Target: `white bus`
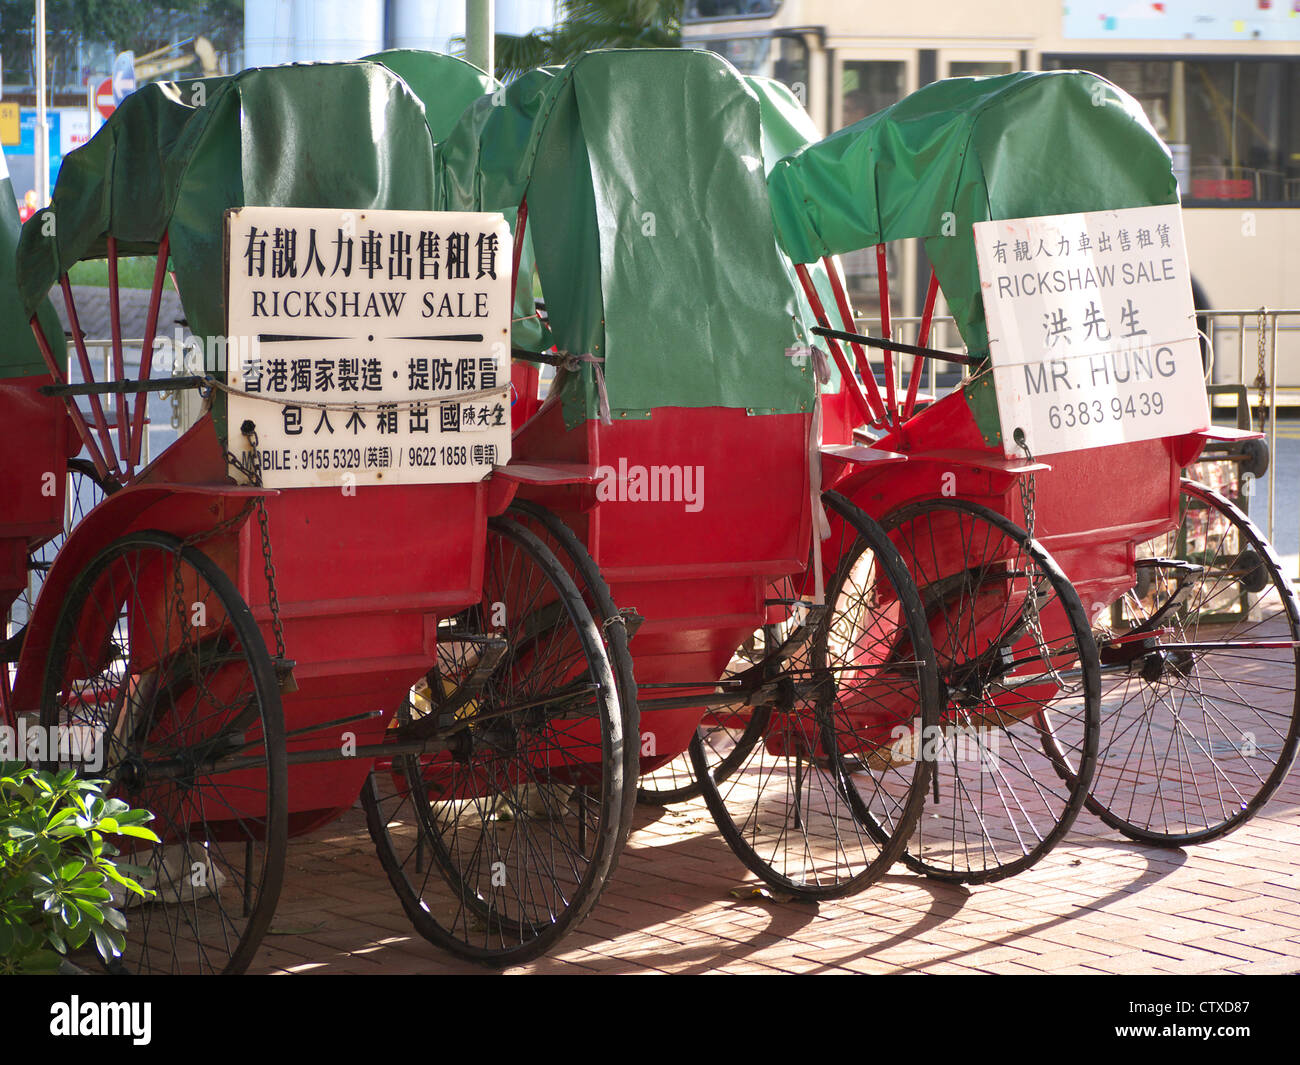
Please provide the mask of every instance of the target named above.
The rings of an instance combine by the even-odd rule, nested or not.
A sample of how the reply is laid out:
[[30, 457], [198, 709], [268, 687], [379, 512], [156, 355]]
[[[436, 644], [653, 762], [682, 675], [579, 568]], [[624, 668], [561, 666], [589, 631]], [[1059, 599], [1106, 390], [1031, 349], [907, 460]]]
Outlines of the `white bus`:
[[[683, 25], [684, 45], [717, 51], [744, 72], [774, 77], [792, 87], [824, 134], [851, 124], [939, 78], [999, 74], [1028, 69], [1087, 69], [1105, 77], [1136, 97], [1173, 153], [1185, 209], [1184, 223], [1198, 307], [1215, 311], [1300, 308], [1300, 6], [1300, 0], [1166, 0], [1161, 4], [1092, 0], [959, 0], [919, 0], [867, 5], [858, 0], [687, 0]], [[1252, 315], [1239, 335], [1232, 319], [1216, 318], [1215, 382], [1229, 382], [1256, 379], [1256, 319]], [[924, 290], [925, 265], [912, 247], [890, 266], [896, 309], [915, 314]], [[857, 304], [869, 316], [875, 302], [874, 255], [861, 255], [844, 261]], [[1278, 352], [1278, 384], [1300, 389], [1300, 337], [1285, 328], [1298, 319], [1284, 317]]]

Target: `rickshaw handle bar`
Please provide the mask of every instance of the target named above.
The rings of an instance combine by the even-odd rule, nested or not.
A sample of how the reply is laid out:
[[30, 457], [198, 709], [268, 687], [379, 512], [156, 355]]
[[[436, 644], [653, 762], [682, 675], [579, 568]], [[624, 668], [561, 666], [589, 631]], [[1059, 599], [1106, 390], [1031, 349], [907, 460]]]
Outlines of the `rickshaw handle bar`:
[[[397, 742], [358, 746], [351, 754], [345, 755], [337, 748], [329, 748], [286, 752], [286, 764], [296, 765], [370, 758], [382, 758], [405, 754], [434, 754], [447, 749], [447, 743], [441, 739], [403, 743]], [[265, 754], [223, 756], [194, 766], [179, 760], [153, 762], [148, 767], [150, 775], [158, 779], [173, 779], [193, 775], [207, 776], [261, 767], [268, 763]]]
[[114, 381], [41, 386], [38, 391], [44, 395], [61, 397], [87, 395], [122, 394], [173, 391], [206, 387], [212, 383], [200, 375], [171, 378], [138, 380], [127, 379]]
[[979, 365], [983, 360], [922, 346], [911, 345], [873, 337], [817, 326], [810, 329], [813, 334], [859, 344], [888, 351], [894, 351], [967, 366]]

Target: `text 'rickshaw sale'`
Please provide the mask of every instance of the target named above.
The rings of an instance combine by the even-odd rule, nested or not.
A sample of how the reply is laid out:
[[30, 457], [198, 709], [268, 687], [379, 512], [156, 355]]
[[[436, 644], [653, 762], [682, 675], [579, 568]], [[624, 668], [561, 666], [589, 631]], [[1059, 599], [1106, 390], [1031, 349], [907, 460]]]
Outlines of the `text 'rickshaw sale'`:
[[[227, 214], [227, 289], [229, 425], [255, 424], [262, 481], [268, 487], [477, 481], [508, 460], [510, 447], [509, 362], [511, 238], [502, 214], [487, 213], [246, 207]], [[234, 456], [248, 468], [254, 456], [248, 452]]]
[[1017, 431], [1036, 456], [1202, 430], [1210, 423], [1179, 205], [1169, 204], [1117, 210], [981, 222], [974, 229], [1004, 450], [1009, 457], [1018, 453]]

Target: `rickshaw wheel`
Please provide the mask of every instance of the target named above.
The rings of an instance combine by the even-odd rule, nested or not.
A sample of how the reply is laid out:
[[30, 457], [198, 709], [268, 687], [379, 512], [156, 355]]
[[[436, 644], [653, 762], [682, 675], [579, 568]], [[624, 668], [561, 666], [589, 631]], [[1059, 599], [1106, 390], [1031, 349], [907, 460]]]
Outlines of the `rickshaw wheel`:
[[989, 508], [946, 497], [904, 506], [881, 521], [917, 582], [934, 646], [944, 696], [939, 730], [923, 738], [936, 763], [933, 787], [903, 859], [907, 867], [936, 879], [987, 884], [1035, 865], [1066, 834], [1086, 799], [1096, 762], [1100, 702], [1097, 652], [1080, 598], [1050, 555], [1020, 527]]
[[[1151, 575], [1142, 584], [1147, 594], [1133, 590], [1099, 619], [1110, 622], [1098, 635], [1104, 663], [1100, 755], [1088, 805], [1107, 824], [1135, 840], [1168, 847], [1212, 841], [1240, 826], [1258, 811], [1286, 777], [1300, 743], [1300, 608], [1275, 552], [1249, 518], [1218, 491], [1184, 479], [1181, 488], [1179, 528], [1137, 547], [1138, 572]], [[1156, 629], [1156, 643], [1138, 657], [1122, 653], [1126, 644], [1111, 641], [1144, 623]], [[1176, 644], [1205, 644], [1201, 649], [1179, 649]]]
[[[16, 662], [21, 643], [20, 633], [25, 629], [46, 576], [69, 532], [105, 497], [118, 489], [117, 482], [101, 476], [89, 460], [74, 458], [67, 461], [67, 504], [65, 510], [64, 528], [53, 538], [29, 553], [27, 561], [29, 584], [10, 606], [0, 644], [6, 645], [11, 638], [14, 642], [0, 668], [7, 668], [10, 662]], [[0, 702], [7, 696], [9, 677], [0, 684]], [[4, 713], [0, 713], [0, 721], [8, 721]]]
[[[636, 685], [627, 627], [604, 579], [588, 551], [573, 531], [550, 510], [530, 500], [515, 499], [510, 508], [511, 517], [537, 536], [563, 564], [577, 586], [598, 628], [613, 670], [623, 716], [624, 750], [627, 762], [624, 774], [627, 781], [635, 781], [639, 772], [640, 726]], [[630, 835], [634, 806], [639, 793], [627, 787], [627, 808], [621, 813], [625, 832]]]
[[[708, 768], [716, 783], [723, 781], [747, 758], [766, 727], [768, 715], [756, 709], [746, 720], [736, 721], [736, 711], [728, 706], [707, 709], [697, 729]], [[636, 801], [649, 806], [666, 806], [695, 799], [702, 794], [688, 746], [685, 752], [653, 771], [640, 777]], [[726, 679], [760, 664], [778, 649], [799, 624], [792, 610], [790, 617], [778, 624], [762, 626], [737, 650], [721, 679]], [[778, 585], [772, 598], [793, 601], [800, 598], [794, 579], [786, 576]]]
[[44, 681], [41, 725], [90, 728], [103, 738], [99, 756], [60, 759], [60, 764], [108, 781], [107, 794], [155, 815], [149, 826], [163, 841], [131, 848], [131, 838], [115, 840], [124, 852], [125, 870], [152, 893], [147, 901], [131, 893], [116, 901], [127, 921], [123, 954], [109, 969], [143, 973], [240, 973], [247, 968], [274, 914], [283, 880], [287, 838], [287, 773], [282, 705], [272, 662], [251, 611], [221, 568], [199, 549], [166, 532], [144, 531], [126, 535], [105, 548], [74, 582], [55, 627]]
[[[481, 602], [440, 626], [438, 660], [429, 672], [444, 690], [431, 699], [426, 714], [457, 700], [458, 706], [437, 729], [447, 749], [438, 755], [400, 755], [372, 772], [361, 795], [381, 863], [418, 933], [461, 958], [501, 966], [522, 963], [544, 952], [591, 910], [613, 868], [626, 833], [622, 822], [634, 781], [626, 775], [623, 726], [617, 686], [595, 622], [563, 565], [537, 537], [509, 518], [489, 520]], [[457, 699], [493, 638], [504, 641], [501, 656], [470, 699]], [[421, 716], [410, 702], [397, 714], [396, 732]]]
[[[735, 715], [731, 707], [723, 707], [720, 711], [706, 710], [695, 736], [700, 742], [707, 770], [717, 783], [724, 781], [746, 758], [766, 727], [767, 715], [757, 710], [739, 727], [728, 720]], [[636, 796], [638, 802], [645, 805], [662, 807], [692, 800], [702, 795], [702, 787], [697, 778], [693, 758], [689, 750], [651, 772], [641, 776]]]
[[[515, 499], [510, 508], [512, 517], [535, 533], [562, 562], [578, 586], [594, 618], [600, 619], [601, 633], [614, 670], [624, 715], [625, 750], [628, 754], [627, 779], [637, 780], [640, 769], [640, 724], [637, 709], [637, 692], [626, 626], [618, 623], [605, 624], [605, 620], [619, 616], [619, 611], [598, 568], [577, 536], [556, 516], [540, 504], [527, 500]], [[629, 792], [633, 805], [625, 812], [625, 825], [630, 835], [635, 803], [662, 806], [693, 799], [701, 793], [687, 751], [652, 773], [640, 776], [636, 790]], [[734, 731], [721, 725], [710, 725], [710, 717], [707, 713], [701, 727], [711, 764], [723, 761], [726, 754], [736, 749]]]
[[825, 564], [837, 567], [827, 585], [828, 610], [807, 643], [789, 658], [782, 680], [788, 681], [788, 698], [755, 709], [753, 719], [762, 732], [725, 776], [711, 771], [699, 733], [689, 749], [704, 798], [724, 838], [747, 867], [776, 888], [804, 898], [831, 898], [855, 892], [882, 876], [898, 858], [918, 818], [930, 768], [924, 757], [891, 763], [875, 757], [894, 728], [925, 728], [937, 722], [938, 689], [920, 602], [898, 554], [875, 522], [840, 496], [828, 492], [824, 500], [841, 518], [838, 535], [823, 543]]

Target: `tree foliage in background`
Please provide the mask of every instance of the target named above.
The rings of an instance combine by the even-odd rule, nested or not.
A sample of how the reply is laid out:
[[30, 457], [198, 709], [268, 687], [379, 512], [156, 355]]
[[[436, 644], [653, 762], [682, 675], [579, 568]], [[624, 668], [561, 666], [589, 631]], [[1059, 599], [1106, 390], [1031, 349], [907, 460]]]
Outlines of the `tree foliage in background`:
[[[46, 0], [47, 48], [56, 63], [66, 70], [73, 64], [70, 55], [79, 40], [89, 44], [111, 44], [115, 51], [132, 50], [139, 56], [166, 46], [174, 40], [198, 34], [208, 37], [219, 52], [228, 52], [242, 46], [244, 0], [170, 0], [145, 4], [139, 0]], [[34, 0], [0, 0], [0, 36], [6, 81], [33, 83]]]
[[556, 26], [519, 36], [500, 34], [495, 35], [496, 76], [506, 81], [538, 66], [565, 63], [585, 51], [601, 48], [679, 47], [681, 43], [681, 21], [684, 0], [563, 0], [562, 19]]

